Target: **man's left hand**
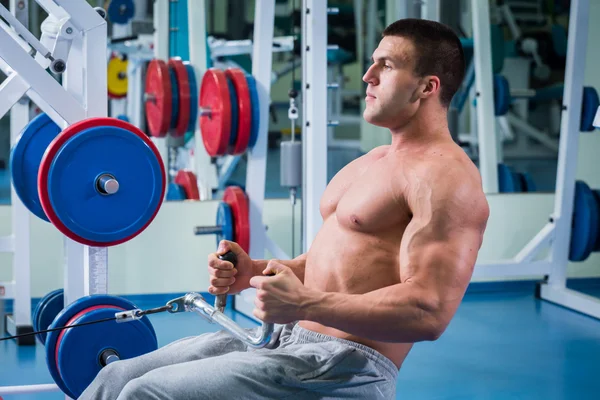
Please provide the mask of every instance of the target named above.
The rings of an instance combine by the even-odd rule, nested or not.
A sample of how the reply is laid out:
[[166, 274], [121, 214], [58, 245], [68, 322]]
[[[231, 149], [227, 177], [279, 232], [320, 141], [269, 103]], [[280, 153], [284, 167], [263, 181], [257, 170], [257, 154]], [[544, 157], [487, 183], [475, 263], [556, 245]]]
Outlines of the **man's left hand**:
[[255, 304], [256, 307], [253, 312], [254, 316], [264, 322], [271, 323], [284, 324], [304, 319], [305, 314], [305, 310], [310, 301], [312, 291], [306, 288], [290, 268], [276, 261], [271, 260], [263, 272], [264, 275], [275, 274], [274, 276], [254, 276], [250, 281], [251, 286], [257, 289]]

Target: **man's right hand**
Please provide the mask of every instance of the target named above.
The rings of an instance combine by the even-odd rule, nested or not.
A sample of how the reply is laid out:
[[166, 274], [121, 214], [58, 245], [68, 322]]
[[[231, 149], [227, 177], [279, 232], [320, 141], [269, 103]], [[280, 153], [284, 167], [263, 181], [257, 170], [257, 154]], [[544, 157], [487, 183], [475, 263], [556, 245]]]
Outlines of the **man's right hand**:
[[[250, 280], [254, 275], [252, 260], [244, 250], [236, 243], [224, 240], [219, 243], [218, 250], [214, 253], [209, 254], [208, 259], [208, 267], [210, 278], [210, 285], [208, 289], [209, 293], [214, 295], [225, 294], [236, 294], [246, 289], [250, 288]], [[233, 252], [237, 258], [237, 264], [235, 268], [231, 262], [219, 259], [219, 255], [223, 255], [229, 251]]]

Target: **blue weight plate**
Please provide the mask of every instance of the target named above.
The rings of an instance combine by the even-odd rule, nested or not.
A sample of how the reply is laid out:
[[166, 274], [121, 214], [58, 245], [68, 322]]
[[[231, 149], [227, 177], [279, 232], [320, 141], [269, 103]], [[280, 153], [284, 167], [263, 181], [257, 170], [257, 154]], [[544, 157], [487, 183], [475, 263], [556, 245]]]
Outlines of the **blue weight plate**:
[[600, 105], [600, 100], [597, 92], [595, 88], [591, 87], [584, 87], [583, 89], [581, 114], [580, 127], [580, 131], [589, 132], [594, 131], [595, 127], [594, 127], [593, 123], [597, 110]]
[[218, 207], [216, 221], [216, 225], [222, 227], [223, 229], [222, 233], [216, 235], [217, 247], [221, 241], [221, 240], [234, 241], [234, 223], [231, 209], [229, 205], [224, 202], [220, 202]]
[[50, 292], [43, 296], [37, 304], [32, 314], [32, 326], [35, 332], [40, 330], [39, 326], [39, 316], [41, 310], [50, 299], [58, 294], [62, 294], [64, 289], [57, 289]]
[[41, 219], [49, 222], [40, 202], [38, 191], [38, 171], [44, 152], [55, 137], [61, 132], [61, 129], [47, 114], [43, 113], [31, 120], [20, 135], [11, 151], [10, 158], [10, 168], [13, 185], [19, 198], [24, 204], [28, 210]]
[[246, 76], [250, 93], [251, 100], [252, 106], [252, 125], [250, 141], [248, 147], [250, 150], [254, 147], [258, 138], [259, 131], [260, 125], [260, 109], [259, 98], [255, 78], [251, 75], [247, 74]]
[[168, 201], [179, 201], [184, 200], [186, 199], [185, 192], [183, 188], [183, 187], [176, 183], [170, 183], [168, 186], [167, 194], [166, 199]]
[[582, 181], [576, 181], [573, 210], [571, 236], [569, 254], [569, 260], [575, 262], [583, 261], [588, 258], [594, 247], [598, 237], [599, 211], [597, 204], [592, 191], [586, 183]]
[[127, 115], [121, 114], [116, 117], [116, 118], [122, 120], [126, 122], [130, 122], [130, 121]]
[[525, 189], [520, 175], [521, 174], [511, 170], [512, 179], [515, 187], [515, 192], [520, 193], [525, 191]]
[[[94, 295], [80, 298], [69, 305], [60, 312], [49, 327], [49, 329], [65, 326], [72, 317], [86, 309], [95, 306], [109, 305], [128, 310], [137, 308], [134, 304], [123, 298], [109, 295]], [[68, 391], [59, 373], [56, 361], [56, 347], [58, 337], [61, 331], [52, 331], [47, 334], [45, 345], [46, 355], [46, 362], [50, 373], [55, 382], [64, 393]], [[156, 337], [154, 329], [146, 315], [139, 320], [145, 323], [155, 337]]]
[[[125, 323], [118, 323], [114, 320], [97, 325], [90, 325], [64, 331], [58, 345], [57, 364], [60, 375], [68, 391], [67, 394], [73, 398], [78, 398], [94, 379], [100, 371], [102, 367], [99, 361], [102, 352], [107, 349], [113, 349], [118, 355], [120, 360], [130, 359], [153, 351], [158, 348], [156, 337], [152, 333], [145, 323], [138, 321], [132, 321]], [[106, 308], [92, 308], [87, 311], [82, 311], [80, 316], [73, 318], [72, 324], [80, 324], [113, 317], [115, 313], [122, 310], [113, 306], [107, 305]]]
[[[597, 208], [600, 209], [600, 190], [593, 190], [593, 195], [596, 202]], [[597, 252], [600, 251], [600, 231], [599, 232], [598, 235], [593, 247], [593, 252]], [[600, 221], [599, 220], [599, 224], [600, 226]], [[600, 227], [598, 229], [600, 230], [600, 228]]]
[[521, 176], [523, 181], [524, 189], [527, 192], [536, 192], [537, 190], [536, 184], [530, 174], [524, 172]]
[[[54, 319], [58, 314], [64, 307], [64, 291], [61, 289], [55, 291], [53, 295], [48, 297], [41, 307], [38, 315], [37, 326], [38, 324], [37, 330], [46, 330], [52, 323]], [[46, 339], [47, 333], [41, 333], [36, 336], [40, 342], [40, 343], [44, 344]]]
[[189, 84], [190, 88], [190, 118], [188, 128], [188, 132], [195, 132], [197, 122], [197, 118], [199, 105], [199, 101], [198, 97], [199, 93], [195, 72], [193, 66], [189, 62], [185, 62], [184, 64], [188, 73]]
[[135, 5], [133, 0], [111, 0], [108, 7], [107, 12], [109, 20], [114, 23], [119, 24], [127, 24], [133, 17], [135, 13]]
[[174, 129], [177, 125], [178, 116], [179, 112], [179, 93], [178, 84], [175, 72], [173, 68], [169, 66], [169, 73], [171, 85], [172, 98], [171, 119], [170, 127]]
[[510, 107], [511, 98], [509, 84], [507, 80], [504, 76], [500, 75], [494, 75], [493, 79], [494, 93], [494, 108], [496, 116], [500, 116], [505, 115], [508, 111]]
[[505, 164], [498, 164], [499, 193], [513, 193], [517, 191], [517, 186], [516, 188], [514, 176], [512, 170]]
[[238, 104], [238, 96], [232, 81], [227, 75], [226, 77], [227, 81], [229, 90], [229, 97], [231, 105], [231, 131], [229, 139], [229, 145], [234, 146], [237, 139], [238, 133], [238, 115], [239, 111]]
[[[163, 185], [162, 165], [151, 148], [135, 134], [123, 128], [112, 126], [99, 126], [83, 130], [65, 141], [53, 159], [48, 172], [47, 193], [56, 217], [77, 237], [99, 243], [115, 243], [134, 236], [141, 231], [154, 216], [163, 200]], [[96, 188], [96, 178], [105, 173], [111, 174], [119, 183], [119, 191], [112, 195], [101, 194]]]

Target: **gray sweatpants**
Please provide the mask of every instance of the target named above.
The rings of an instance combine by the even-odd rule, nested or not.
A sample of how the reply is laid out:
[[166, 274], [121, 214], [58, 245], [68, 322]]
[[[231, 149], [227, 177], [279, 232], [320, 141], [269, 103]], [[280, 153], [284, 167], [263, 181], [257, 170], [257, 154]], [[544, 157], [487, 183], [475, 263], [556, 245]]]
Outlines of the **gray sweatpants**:
[[261, 349], [251, 349], [225, 331], [180, 339], [155, 351], [133, 359], [117, 361], [103, 368], [96, 378], [79, 399], [179, 399], [212, 400], [269, 399], [394, 399], [398, 369], [389, 359], [370, 348], [359, 344], [306, 330], [294, 323], [279, 327], [269, 345]]

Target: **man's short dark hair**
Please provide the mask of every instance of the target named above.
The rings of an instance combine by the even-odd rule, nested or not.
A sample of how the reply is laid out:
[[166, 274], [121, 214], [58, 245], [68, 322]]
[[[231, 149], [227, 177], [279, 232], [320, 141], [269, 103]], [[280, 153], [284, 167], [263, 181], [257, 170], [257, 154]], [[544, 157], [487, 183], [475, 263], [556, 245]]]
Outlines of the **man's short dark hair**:
[[410, 39], [415, 50], [414, 69], [415, 75], [421, 77], [428, 75], [435, 75], [440, 79], [441, 83], [440, 103], [447, 108], [462, 82], [465, 72], [465, 61], [462, 46], [458, 37], [451, 28], [443, 24], [433, 21], [421, 19], [401, 19], [389, 25], [383, 32], [383, 36], [397, 36]]

